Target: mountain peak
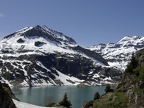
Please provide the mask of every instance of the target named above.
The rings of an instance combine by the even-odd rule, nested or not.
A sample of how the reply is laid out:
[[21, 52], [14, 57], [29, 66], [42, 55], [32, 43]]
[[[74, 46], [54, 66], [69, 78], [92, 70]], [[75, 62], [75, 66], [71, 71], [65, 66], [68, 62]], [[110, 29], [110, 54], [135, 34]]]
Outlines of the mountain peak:
[[109, 43], [105, 45], [101, 44], [100, 44], [96, 46], [91, 46], [89, 49], [98, 53], [102, 55], [108, 62], [110, 66], [115, 66], [119, 68], [120, 69], [124, 70], [126, 68], [127, 64], [131, 57], [131, 54], [137, 51], [138, 50], [142, 49], [144, 46], [144, 36], [136, 36], [128, 35], [130, 36], [126, 36], [121, 39], [118, 43]]
[[34, 27], [31, 29], [23, 33], [22, 35], [28, 37], [34, 36], [38, 36], [48, 39], [52, 41], [55, 41], [59, 43], [60, 42], [67, 44], [71, 44], [75, 45], [76, 44], [75, 40], [67, 36], [62, 33], [55, 30], [51, 29], [44, 25], [43, 26], [37, 25], [38, 26]]
[[117, 43], [122, 43], [123, 44], [125, 42], [131, 41], [138, 40], [142, 38], [142, 36], [135, 36], [129, 35], [124, 37]]
[[38, 25], [34, 27], [26, 27], [11, 34], [3, 38], [5, 39], [16, 38], [14, 39], [18, 38], [22, 38], [26, 39], [27, 38], [34, 39], [35, 37], [40, 38], [40, 37], [48, 41], [61, 45], [75, 45], [77, 44], [74, 39], [71, 38], [67, 36], [62, 33], [55, 30], [51, 29], [44, 25], [42, 26]]
[[38, 28], [41, 28], [41, 26], [39, 25], [35, 26]]

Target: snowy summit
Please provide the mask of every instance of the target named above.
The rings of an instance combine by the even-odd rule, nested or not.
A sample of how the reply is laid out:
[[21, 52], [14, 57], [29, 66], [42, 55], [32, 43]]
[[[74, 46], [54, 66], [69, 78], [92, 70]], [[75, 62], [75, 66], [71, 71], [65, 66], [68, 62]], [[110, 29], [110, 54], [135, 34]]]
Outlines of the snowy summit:
[[11, 34], [5, 37], [0, 42], [0, 54], [1, 58], [0, 59], [1, 81], [6, 82], [13, 86], [32, 86], [55, 85], [89, 85], [87, 86], [96, 85], [109, 84], [113, 83], [113, 79], [119, 79], [121, 75], [121, 71], [115, 69], [109, 66], [107, 61], [99, 54], [95, 52], [88, 49], [82, 47], [75, 42], [75, 40], [67, 36], [60, 32], [51, 29], [45, 26], [41, 26], [37, 25], [36, 27], [26, 27]]
[[100, 43], [102, 44], [92, 46], [87, 49], [91, 49], [89, 50], [94, 51], [97, 53], [98, 53], [104, 57], [108, 62], [110, 66], [114, 66], [124, 71], [126, 67], [128, 62], [130, 61], [132, 53], [134, 53], [139, 50], [143, 48], [144, 46], [144, 36], [125, 36], [125, 37], [121, 39], [118, 43], [112, 43], [104, 44]]

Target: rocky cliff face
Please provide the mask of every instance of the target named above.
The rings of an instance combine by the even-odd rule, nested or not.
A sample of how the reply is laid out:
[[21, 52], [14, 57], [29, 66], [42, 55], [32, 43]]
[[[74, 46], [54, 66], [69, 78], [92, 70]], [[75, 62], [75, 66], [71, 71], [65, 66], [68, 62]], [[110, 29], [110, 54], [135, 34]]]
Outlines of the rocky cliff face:
[[14, 94], [12, 93], [8, 85], [6, 84], [4, 84], [0, 83], [0, 108], [16, 108], [16, 107], [13, 101], [12, 102], [12, 97], [15, 98]]
[[131, 62], [128, 65], [123, 75], [121, 80], [117, 86], [113, 91], [108, 92], [101, 96], [101, 98], [94, 101], [93, 104], [93, 108], [144, 108], [144, 49], [139, 51], [134, 55], [136, 56], [132, 56]]

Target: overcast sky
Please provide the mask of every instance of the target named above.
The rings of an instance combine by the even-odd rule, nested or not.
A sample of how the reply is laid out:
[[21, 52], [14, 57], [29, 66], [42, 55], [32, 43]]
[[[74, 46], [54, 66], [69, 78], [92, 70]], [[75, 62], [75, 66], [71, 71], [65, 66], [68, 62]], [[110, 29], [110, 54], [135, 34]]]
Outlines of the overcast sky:
[[28, 26], [45, 25], [53, 29], [61, 32], [68, 36], [73, 38], [76, 42], [82, 46], [87, 46], [96, 45], [100, 43], [112, 43], [110, 42], [116, 43], [122, 38], [127, 35], [131, 35], [144, 36], [144, 0], [0, 0], [0, 37], [1, 39], [5, 36], [18, 30]]

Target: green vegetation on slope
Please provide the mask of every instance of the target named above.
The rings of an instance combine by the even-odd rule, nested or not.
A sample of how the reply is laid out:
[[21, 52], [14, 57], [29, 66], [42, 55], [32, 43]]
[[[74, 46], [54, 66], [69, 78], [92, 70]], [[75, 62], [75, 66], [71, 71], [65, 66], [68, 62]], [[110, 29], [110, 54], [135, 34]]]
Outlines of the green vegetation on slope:
[[[96, 99], [93, 103], [93, 107], [91, 108], [144, 108], [144, 49], [137, 52], [135, 56], [133, 53], [130, 63], [127, 66], [127, 67], [124, 73], [121, 80], [117, 86], [114, 90], [110, 90], [110, 86], [107, 86], [105, 90], [106, 93], [103, 95], [98, 99]], [[85, 106], [84, 108], [86, 108]], [[89, 108], [88, 106], [87, 108]]]

